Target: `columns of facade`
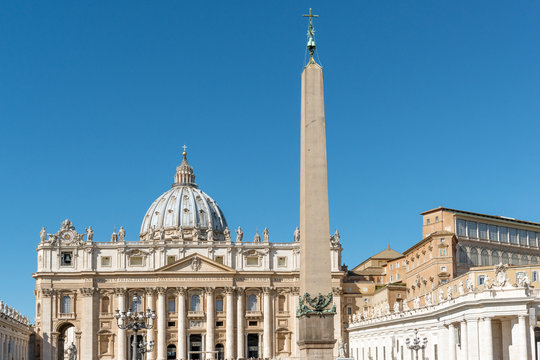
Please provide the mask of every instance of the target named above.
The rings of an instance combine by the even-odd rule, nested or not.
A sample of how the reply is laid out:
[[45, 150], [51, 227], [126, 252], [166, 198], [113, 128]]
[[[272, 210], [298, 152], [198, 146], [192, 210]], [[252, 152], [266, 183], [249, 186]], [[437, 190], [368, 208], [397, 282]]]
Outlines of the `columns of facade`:
[[342, 330], [342, 321], [341, 304], [341, 300], [342, 288], [333, 288], [333, 300], [336, 307], [336, 315], [334, 315], [334, 338], [336, 342], [334, 346], [334, 356], [338, 356], [339, 352], [338, 348], [340, 344], [340, 341], [344, 342], [343, 341], [341, 330]]
[[177, 287], [177, 313], [178, 317], [177, 350], [177, 358], [180, 360], [186, 360], [187, 358], [186, 330], [186, 297], [187, 289], [184, 287]]
[[481, 351], [480, 352], [482, 360], [493, 360], [493, 348], [492, 319], [489, 317], [485, 317], [482, 322], [483, 328], [481, 332], [482, 336], [482, 340], [480, 344]]
[[210, 351], [214, 351], [214, 339], [215, 317], [215, 309], [214, 292], [214, 288], [210, 287], [205, 288], [206, 298], [206, 315], [207, 319], [206, 324], [207, 328], [206, 335], [206, 350], [207, 352], [205, 358], [210, 360], [214, 359], [213, 353]]
[[245, 355], [244, 328], [245, 322], [245, 303], [244, 288], [238, 288], [237, 291], [237, 359], [242, 360], [244, 359]]
[[53, 289], [42, 289], [41, 292], [42, 308], [41, 312], [42, 326], [42, 336], [41, 351], [40, 358], [45, 360], [46, 359], [52, 359], [52, 346], [51, 342], [52, 328], [52, 299]]
[[511, 343], [512, 324], [510, 319], [503, 319], [505, 320], [501, 320], [502, 350], [502, 360], [509, 360], [510, 358], [510, 353], [509, 351]]
[[449, 357], [448, 355], [449, 360], [456, 360], [455, 351], [456, 353], [455, 334], [455, 327], [453, 323], [450, 323], [448, 327], [448, 351]]
[[[126, 359], [126, 331], [122, 329], [118, 328], [117, 337], [117, 344], [116, 353], [119, 359]], [[126, 289], [121, 288], [116, 288], [115, 292], [117, 300], [118, 311], [122, 312], [126, 311], [125, 303]]]
[[[155, 289], [153, 288], [146, 288], [145, 290], [146, 296], [146, 300], [147, 308], [151, 310], [154, 310], [154, 295]], [[151, 341], [155, 341], [154, 336], [155, 334], [154, 329], [148, 329], [146, 332], [147, 341], [149, 342]], [[152, 351], [147, 353], [146, 358], [148, 360], [153, 360], [155, 359], [155, 355], [154, 351]]]
[[460, 337], [461, 343], [461, 354], [460, 359], [466, 360], [470, 359], [468, 357], [468, 337], [467, 324], [466, 320], [464, 320], [460, 322], [461, 339]]
[[518, 338], [516, 342], [513, 341], [513, 343], [517, 344], [518, 350], [520, 355], [520, 359], [528, 359], [528, 348], [527, 344], [528, 340], [527, 333], [527, 322], [526, 315], [518, 315]]
[[166, 289], [162, 287], [158, 287], [157, 290], [158, 294], [157, 305], [157, 347], [156, 360], [166, 360], [166, 311]]
[[83, 313], [82, 326], [81, 330], [83, 334], [81, 343], [80, 360], [93, 360], [95, 352], [94, 343], [94, 337], [96, 333], [94, 329], [94, 298], [95, 288], [81, 288], [80, 291], [83, 297], [83, 308], [82, 315]]
[[273, 347], [272, 340], [273, 337], [272, 328], [273, 311], [272, 306], [272, 298], [271, 294], [272, 290], [271, 288], [263, 288], [263, 302], [264, 306], [263, 310], [264, 316], [263, 320], [264, 324], [263, 335], [263, 358], [268, 359], [272, 358], [272, 351]]
[[234, 358], [234, 304], [234, 288], [225, 288], [226, 300], [226, 333], [225, 356], [225, 360], [233, 360]]
[[478, 319], [468, 319], [467, 322], [468, 347], [468, 360], [479, 360], [479, 353], [478, 351], [479, 347], [478, 324]]

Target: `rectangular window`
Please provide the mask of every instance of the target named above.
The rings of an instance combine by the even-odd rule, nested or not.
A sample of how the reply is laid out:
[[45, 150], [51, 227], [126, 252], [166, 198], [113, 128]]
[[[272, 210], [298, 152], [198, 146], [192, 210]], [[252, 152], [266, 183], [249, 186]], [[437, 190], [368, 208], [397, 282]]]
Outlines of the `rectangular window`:
[[174, 263], [176, 260], [176, 256], [167, 256], [167, 265]]
[[216, 300], [216, 311], [219, 312], [223, 312], [223, 299], [220, 299]]
[[394, 281], [393, 280], [393, 276], [391, 274], [390, 278], [390, 282]]
[[396, 275], [396, 280], [399, 280], [400, 279], [400, 275], [398, 272]]
[[224, 326], [224, 322], [222, 321], [217, 321], [216, 323], [216, 327], [222, 327]]
[[391, 263], [389, 266], [390, 271], [391, 270], [393, 270], [393, 266]]
[[72, 266], [73, 254], [71, 251], [69, 252], [61, 252], [61, 266]]
[[248, 326], [252, 327], [256, 327], [258, 324], [258, 322], [256, 321], [248, 321]]
[[502, 242], [508, 242], [508, 228], [506, 227], [499, 227], [499, 241]]
[[400, 265], [399, 261], [396, 265], [397, 269], [401, 268], [400, 267]]
[[173, 312], [177, 311], [175, 309], [175, 300], [173, 299], [169, 299], [168, 302], [168, 312]]
[[259, 260], [258, 256], [249, 256], [246, 258], [246, 262], [247, 266], [258, 266], [259, 264]]
[[168, 327], [175, 327], [176, 324], [175, 321], [170, 321], [166, 324], [168, 324]]
[[446, 272], [447, 271], [447, 267], [445, 266], [441, 266], [440, 270], [441, 268], [441, 272]]
[[471, 221], [467, 221], [467, 231], [468, 237], [472, 238], [476, 238], [478, 237], [477, 224], [476, 222]]
[[280, 257], [282, 256], [278, 257], [278, 267], [286, 267], [287, 265], [287, 258], [285, 257]]
[[466, 236], [466, 224], [465, 220], [458, 219], [456, 220], [457, 234], [459, 236]]
[[527, 231], [523, 230], [519, 230], [519, 241], [520, 245], [527, 245]]
[[111, 266], [111, 257], [109, 256], [102, 256], [101, 259], [101, 266], [105, 266], [106, 267]]
[[142, 256], [132, 256], [129, 258], [129, 262], [130, 266], [142, 266], [143, 264], [143, 260]]
[[536, 233], [534, 232], [528, 232], [529, 243], [529, 247], [530, 246], [536, 247], [537, 246], [536, 241]]
[[532, 271], [532, 281], [534, 282], [538, 282], [538, 272], [536, 271]]
[[397, 295], [396, 295], [399, 300], [401, 297], [401, 293], [397, 293]]
[[426, 221], [426, 224], [429, 225], [430, 224], [430, 220], [429, 217]]
[[495, 225], [490, 225], [488, 226], [489, 234], [489, 240], [493, 241], [497, 241], [498, 239], [498, 227]]
[[440, 256], [446, 256], [446, 248], [442, 248], [441, 250], [440, 248]]
[[483, 285], [485, 281], [485, 275], [479, 275], [478, 278], [478, 285]]
[[215, 260], [217, 263], [224, 264], [224, 256], [215, 256]]
[[509, 237], [510, 243], [517, 244], [517, 229], [513, 228], [509, 228]]
[[479, 234], [479, 238], [482, 239], [488, 239], [487, 224], [481, 223], [479, 223], [478, 226]]
[[436, 223], [439, 222], [439, 217], [437, 216], [436, 215], [435, 220]]

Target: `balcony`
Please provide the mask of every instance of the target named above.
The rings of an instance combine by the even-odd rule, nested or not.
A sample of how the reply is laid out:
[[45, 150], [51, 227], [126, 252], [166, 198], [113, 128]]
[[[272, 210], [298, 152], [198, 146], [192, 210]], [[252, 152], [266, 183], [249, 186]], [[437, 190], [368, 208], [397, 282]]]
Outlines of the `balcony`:
[[204, 319], [205, 317], [205, 313], [202, 311], [188, 311], [187, 317], [190, 319]]
[[262, 312], [260, 311], [246, 311], [246, 318], [248, 319], [261, 318], [262, 316]]
[[75, 313], [59, 313], [58, 315], [58, 319], [70, 320], [74, 320], [75, 318]]

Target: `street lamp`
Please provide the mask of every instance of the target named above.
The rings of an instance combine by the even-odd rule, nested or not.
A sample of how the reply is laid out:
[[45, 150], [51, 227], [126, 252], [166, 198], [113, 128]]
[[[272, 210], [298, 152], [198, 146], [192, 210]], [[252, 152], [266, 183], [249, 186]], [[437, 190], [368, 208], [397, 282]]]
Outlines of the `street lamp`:
[[[116, 318], [118, 327], [125, 330], [133, 330], [134, 334], [133, 340], [131, 345], [132, 347], [132, 360], [137, 360], [137, 353], [143, 354], [146, 352], [151, 352], [154, 346], [154, 342], [147, 343], [144, 338], [140, 345], [137, 344], [137, 332], [142, 329], [151, 329], [153, 328], [156, 316], [155, 311], [153, 311], [148, 308], [146, 313], [142, 312], [133, 311], [130, 307], [127, 312], [123, 311], [121, 312], [117, 309], [114, 317]], [[135, 292], [134, 294], [132, 303], [134, 304], [138, 302], [140, 298]]]
[[418, 360], [418, 350], [422, 350], [426, 348], [427, 344], [428, 341], [426, 337], [425, 337], [421, 339], [418, 337], [418, 330], [414, 329], [415, 336], [412, 340], [412, 345], [411, 343], [411, 339], [409, 338], [406, 339], [406, 344], [408, 348], [415, 351], [416, 355], [416, 360]]

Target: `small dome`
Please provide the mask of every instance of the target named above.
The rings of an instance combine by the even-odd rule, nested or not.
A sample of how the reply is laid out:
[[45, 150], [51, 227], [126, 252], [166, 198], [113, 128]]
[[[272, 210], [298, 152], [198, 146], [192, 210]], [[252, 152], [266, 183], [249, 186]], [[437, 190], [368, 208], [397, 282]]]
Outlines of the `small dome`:
[[172, 188], [156, 199], [149, 208], [143, 220], [140, 233], [141, 240], [153, 240], [162, 237], [166, 240], [177, 239], [193, 240], [193, 233], [197, 232], [197, 239], [206, 240], [210, 237], [216, 240], [224, 240], [224, 232], [227, 227], [225, 217], [216, 202], [196, 185], [192, 167], [188, 164], [185, 151], [183, 161], [177, 168], [175, 176], [175, 181]]

